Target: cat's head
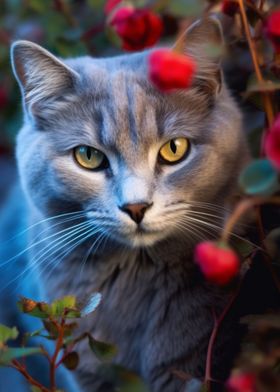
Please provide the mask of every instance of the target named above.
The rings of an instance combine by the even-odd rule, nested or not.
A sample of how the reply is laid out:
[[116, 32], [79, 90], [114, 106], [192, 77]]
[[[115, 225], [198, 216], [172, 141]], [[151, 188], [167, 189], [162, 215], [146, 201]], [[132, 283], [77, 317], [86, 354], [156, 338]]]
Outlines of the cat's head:
[[88, 219], [118, 241], [135, 246], [147, 246], [175, 234], [190, 237], [206, 231], [210, 228], [201, 224], [201, 220], [209, 221], [212, 215], [223, 216], [223, 209], [236, 186], [236, 179], [244, 160], [246, 149], [241, 130], [240, 115], [223, 82], [218, 58], [209, 54], [209, 44], [223, 42], [219, 24], [210, 17], [193, 24], [181, 39], [187, 53], [195, 58], [198, 68], [193, 84], [188, 90], [163, 95], [153, 87], [147, 78], [147, 57], [150, 51], [111, 58], [96, 59], [89, 57], [61, 60], [36, 44], [25, 41], [17, 41], [12, 48], [12, 61], [15, 74], [22, 91], [25, 116], [25, 123], [17, 140], [17, 156], [23, 187], [34, 206], [46, 216], [58, 214], [73, 210], [85, 211]]

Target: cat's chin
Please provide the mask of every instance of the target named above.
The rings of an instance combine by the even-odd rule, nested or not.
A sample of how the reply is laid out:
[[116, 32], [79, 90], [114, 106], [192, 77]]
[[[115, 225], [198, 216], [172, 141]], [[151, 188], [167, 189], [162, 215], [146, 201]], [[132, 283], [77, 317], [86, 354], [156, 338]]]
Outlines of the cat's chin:
[[120, 234], [116, 236], [115, 237], [117, 241], [122, 243], [132, 248], [139, 248], [150, 247], [163, 240], [165, 237], [162, 232], [155, 232], [157, 231], [149, 232], [142, 232], [138, 231], [133, 233], [122, 235], [124, 234]]

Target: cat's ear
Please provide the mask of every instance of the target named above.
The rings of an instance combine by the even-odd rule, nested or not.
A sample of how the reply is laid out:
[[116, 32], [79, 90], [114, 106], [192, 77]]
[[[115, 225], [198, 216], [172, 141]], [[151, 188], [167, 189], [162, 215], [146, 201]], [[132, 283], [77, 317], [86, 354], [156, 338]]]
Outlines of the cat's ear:
[[37, 103], [50, 100], [54, 100], [62, 96], [71, 89], [75, 81], [79, 76], [77, 73], [49, 52], [40, 46], [30, 41], [16, 41], [11, 48], [11, 58], [13, 70], [21, 89], [25, 105], [30, 109]]
[[221, 57], [222, 51], [223, 53], [224, 42], [221, 24], [217, 19], [211, 16], [208, 16], [193, 23], [179, 39], [175, 45], [184, 50], [186, 54], [194, 58], [198, 66], [198, 70], [195, 82], [198, 87], [207, 93], [217, 94], [220, 91], [222, 83], [222, 73], [220, 65]]

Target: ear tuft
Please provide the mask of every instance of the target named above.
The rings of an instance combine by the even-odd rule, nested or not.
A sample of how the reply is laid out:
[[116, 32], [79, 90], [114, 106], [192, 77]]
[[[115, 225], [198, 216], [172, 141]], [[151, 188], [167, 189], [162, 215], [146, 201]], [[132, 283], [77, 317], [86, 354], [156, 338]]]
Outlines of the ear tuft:
[[75, 79], [79, 77], [77, 73], [49, 52], [40, 46], [30, 41], [16, 41], [11, 48], [11, 58], [13, 70], [16, 78], [21, 88], [24, 101], [27, 106], [31, 106], [40, 100], [44, 100], [55, 97], [62, 94], [66, 90], [72, 87]]

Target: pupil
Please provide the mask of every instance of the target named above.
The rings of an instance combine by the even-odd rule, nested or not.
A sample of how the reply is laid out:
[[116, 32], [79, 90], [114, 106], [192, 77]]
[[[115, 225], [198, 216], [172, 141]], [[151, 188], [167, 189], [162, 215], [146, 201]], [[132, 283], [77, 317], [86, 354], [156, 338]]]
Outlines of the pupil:
[[91, 150], [92, 149], [88, 148], [87, 147], [86, 154], [89, 161], [91, 158], [91, 154], [92, 156], [91, 151]]
[[177, 149], [176, 142], [175, 144], [174, 140], [171, 140], [170, 144], [170, 148], [173, 153], [176, 154]]

